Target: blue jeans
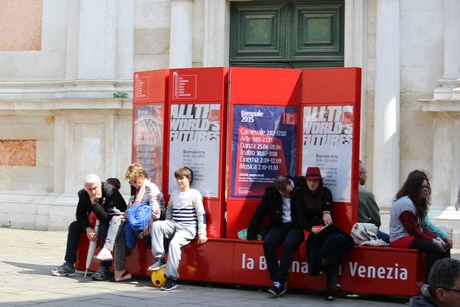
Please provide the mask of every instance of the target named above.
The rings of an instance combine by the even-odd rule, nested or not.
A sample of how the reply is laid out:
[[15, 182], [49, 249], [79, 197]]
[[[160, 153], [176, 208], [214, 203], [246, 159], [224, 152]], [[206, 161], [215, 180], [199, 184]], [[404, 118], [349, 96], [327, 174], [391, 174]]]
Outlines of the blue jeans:
[[[65, 257], [65, 261], [69, 264], [74, 265], [77, 259], [77, 252], [79, 244], [80, 236], [82, 233], [86, 233], [84, 230], [83, 231], [76, 220], [69, 225], [68, 231], [66, 251]], [[99, 227], [99, 232], [98, 236], [100, 241], [98, 242], [104, 242], [107, 235], [108, 227], [110, 225], [102, 224]], [[111, 266], [111, 261], [105, 261], [100, 263], [101, 267], [108, 268]]]
[[384, 232], [378, 231], [377, 237], [387, 243], [389, 243], [389, 236], [388, 234]]
[[[304, 239], [303, 231], [296, 229], [292, 223], [284, 223], [271, 229], [266, 236], [263, 243], [264, 253], [267, 265], [271, 279], [284, 285], [293, 259], [295, 250]], [[279, 265], [276, 249], [276, 248], [283, 243], [283, 248]]]

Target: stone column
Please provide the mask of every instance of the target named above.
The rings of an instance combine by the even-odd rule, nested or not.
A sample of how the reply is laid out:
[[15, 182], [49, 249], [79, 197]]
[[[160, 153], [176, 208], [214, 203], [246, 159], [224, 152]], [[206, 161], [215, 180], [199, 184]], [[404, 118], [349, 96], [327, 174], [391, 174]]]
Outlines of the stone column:
[[434, 91], [434, 99], [451, 99], [460, 100], [460, 84], [459, 80], [460, 76], [460, 54], [459, 50], [460, 46], [460, 37], [459, 33], [460, 29], [460, 18], [458, 18], [460, 11], [460, 1], [456, 0], [444, 0], [444, 76], [438, 81], [443, 85]]
[[188, 68], [192, 67], [193, 59], [193, 51], [192, 47], [193, 33], [193, 0], [171, 0], [171, 16], [170, 39], [170, 47], [169, 68]]
[[134, 1], [117, 0], [117, 17], [116, 50], [116, 72], [115, 76], [116, 80], [116, 91], [121, 92], [130, 93], [131, 97], [134, 66], [133, 64], [134, 58]]
[[453, 156], [453, 151], [452, 144], [455, 139], [452, 134], [453, 130], [452, 123], [452, 118], [443, 112], [441, 113], [434, 113], [433, 124], [433, 173], [430, 182], [432, 189], [432, 196], [431, 194], [432, 205], [430, 208], [430, 215], [438, 216], [441, 212], [435, 212], [435, 210], [444, 210], [447, 206], [451, 204], [451, 180]]
[[134, 44], [134, 1], [117, 0], [117, 22], [116, 29], [117, 27], [116, 40], [116, 79], [126, 79], [133, 80], [133, 66]]
[[116, 34], [117, 24], [116, 20], [117, 6], [116, 0], [103, 0], [99, 1], [87, 0], [81, 0], [80, 5], [79, 47], [78, 51], [79, 55], [78, 64], [78, 79], [83, 80], [101, 80], [115, 79], [115, 66]]
[[203, 51], [203, 67], [229, 66], [229, 37], [230, 15], [230, 5], [228, 1], [205, 0], [205, 25]]
[[[362, 128], [360, 135], [360, 153], [359, 155], [366, 165], [364, 148], [366, 137], [366, 109], [367, 73], [367, 56], [366, 52], [367, 44], [367, 0], [345, 0], [345, 48], [344, 61], [345, 67], [362, 67], [361, 112], [361, 120], [360, 124]], [[368, 181], [372, 184], [372, 179]], [[372, 173], [370, 166], [369, 169], [371, 172]]]
[[400, 123], [400, 43], [399, 0], [378, 0], [377, 7], [376, 61], [375, 92], [374, 121], [374, 146], [373, 150], [374, 154], [373, 167], [373, 191], [376, 197], [377, 203], [390, 207], [392, 200], [400, 185], [399, 181], [400, 151], [399, 143], [400, 135], [399, 129]]
[[[115, 87], [115, 83], [117, 67], [116, 63], [117, 57], [117, 24], [117, 10], [118, 0], [101, 0], [97, 1], [89, 0], [69, 0], [68, 5], [67, 54], [66, 65], [66, 80], [62, 82], [63, 87], [55, 94], [55, 98], [77, 98], [81, 99], [92, 98], [113, 98], [113, 92], [117, 91]], [[128, 4], [121, 4], [124, 7]]]

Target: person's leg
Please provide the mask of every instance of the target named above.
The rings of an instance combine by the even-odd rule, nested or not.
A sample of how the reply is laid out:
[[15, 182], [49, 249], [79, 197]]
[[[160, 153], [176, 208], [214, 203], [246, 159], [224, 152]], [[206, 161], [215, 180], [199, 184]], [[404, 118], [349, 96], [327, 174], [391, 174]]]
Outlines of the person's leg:
[[151, 230], [151, 250], [154, 257], [154, 261], [152, 265], [147, 269], [150, 271], [155, 271], [166, 266], [166, 263], [164, 259], [165, 250], [164, 243], [164, 238], [171, 238], [174, 234], [176, 230], [176, 226], [174, 222], [169, 220], [164, 220], [162, 221], [156, 221], [152, 223]]
[[58, 267], [51, 270], [50, 273], [55, 276], [68, 277], [72, 277], [76, 276], [74, 265], [76, 261], [77, 255], [78, 246], [79, 244], [80, 234], [84, 232], [80, 227], [76, 220], [69, 225], [68, 230], [66, 249], [65, 259], [65, 263]]
[[176, 230], [174, 235], [169, 244], [168, 253], [168, 258], [166, 266], [166, 276], [171, 279], [176, 280], [179, 278], [178, 269], [181, 258], [181, 248], [186, 245], [190, 243], [190, 241], [194, 239], [196, 235], [196, 231], [194, 229], [180, 226], [176, 224]]
[[[100, 224], [98, 230], [98, 242], [101, 247], [104, 243], [108, 234], [109, 224]], [[108, 261], [104, 261], [100, 262], [100, 267], [104, 268], [106, 273], [108, 274], [109, 272], [109, 268], [111, 267], [112, 263], [110, 260]]]
[[377, 235], [377, 237], [387, 243], [389, 243], [389, 234], [385, 233], [386, 232], [379, 231]]
[[120, 234], [121, 230], [124, 229], [121, 225], [124, 223], [124, 218], [122, 215], [118, 215], [112, 217], [107, 233], [104, 243], [103, 247], [96, 257], [92, 260], [99, 261], [107, 259], [112, 259], [112, 253], [114, 249], [115, 242], [117, 238]]
[[282, 244], [289, 230], [284, 227], [282, 224], [271, 229], [266, 236], [263, 242], [264, 255], [271, 280], [276, 281], [277, 273], [279, 267], [278, 262], [278, 258], [276, 250], [277, 247]]
[[300, 244], [303, 240], [304, 236], [303, 231], [299, 230], [292, 226], [285, 237], [283, 244], [281, 257], [278, 269], [275, 276], [274, 280], [275, 280], [284, 285], [285, 285], [286, 281], [287, 275], [292, 264], [292, 261], [294, 256], [295, 250]]
[[118, 228], [118, 233], [116, 236], [115, 245], [115, 249], [114, 253], [115, 257], [114, 262], [114, 270], [117, 271], [124, 271], [125, 269], [126, 251], [126, 244], [124, 227], [125, 223], [124, 219], [123, 218], [120, 222], [120, 226]]
[[110, 281], [116, 282], [128, 280], [132, 278], [132, 275], [128, 272], [126, 272], [125, 264], [126, 258], [126, 244], [125, 233], [124, 228], [126, 223], [123, 221], [120, 227], [121, 230], [118, 235], [116, 239], [114, 255], [115, 256], [114, 265], [114, 277]]
[[172, 221], [168, 220], [163, 220], [161, 221], [156, 221], [152, 223], [151, 230], [151, 246], [152, 254], [155, 258], [160, 257], [164, 257], [164, 238], [170, 238], [174, 235], [175, 227]]
[[81, 233], [84, 233], [76, 220], [69, 225], [68, 229], [67, 244], [66, 248], [65, 261], [66, 265], [67, 265], [73, 269], [76, 261], [77, 256], [77, 252]]
[[424, 281], [427, 285], [428, 283], [428, 277], [434, 262], [441, 258], [442, 251], [441, 250], [439, 246], [434, 243], [418, 237], [415, 237], [410, 246], [408, 247], [412, 248], [417, 249], [423, 252], [427, 253], [428, 256], [426, 266], [425, 281]]

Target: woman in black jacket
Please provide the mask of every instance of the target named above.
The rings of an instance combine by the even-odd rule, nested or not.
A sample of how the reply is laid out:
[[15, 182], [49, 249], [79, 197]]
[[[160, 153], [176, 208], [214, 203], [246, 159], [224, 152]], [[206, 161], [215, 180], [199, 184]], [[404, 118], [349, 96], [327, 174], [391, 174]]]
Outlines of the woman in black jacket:
[[331, 213], [332, 211], [332, 193], [328, 188], [323, 186], [323, 180], [319, 167], [308, 167], [305, 178], [307, 184], [302, 186], [300, 193], [296, 195], [295, 205], [298, 221], [301, 227], [309, 233], [306, 243], [306, 257], [309, 264], [309, 275], [314, 276], [319, 275], [321, 270], [326, 270], [326, 294], [325, 299], [329, 301], [334, 300], [333, 288], [340, 291], [341, 287], [338, 283], [338, 268], [341, 263], [343, 255], [353, 247], [353, 239], [338, 227], [334, 226]]

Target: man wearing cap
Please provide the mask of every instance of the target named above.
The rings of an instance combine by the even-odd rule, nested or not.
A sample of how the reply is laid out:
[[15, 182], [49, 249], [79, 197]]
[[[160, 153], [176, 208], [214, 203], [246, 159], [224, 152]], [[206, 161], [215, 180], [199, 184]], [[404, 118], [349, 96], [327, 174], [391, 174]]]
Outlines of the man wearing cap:
[[[80, 234], [85, 233], [90, 241], [95, 241], [98, 239], [93, 227], [90, 223], [90, 215], [94, 212], [95, 216], [100, 222], [100, 239], [104, 242], [110, 220], [112, 216], [110, 214], [112, 208], [116, 208], [124, 213], [127, 207], [125, 200], [117, 189], [108, 183], [102, 182], [98, 176], [90, 173], [86, 178], [84, 186], [78, 193], [79, 200], [77, 205], [76, 214], [76, 220], [69, 225], [68, 232], [65, 259], [64, 264], [50, 271], [53, 276], [65, 276], [72, 277], [76, 276], [74, 265], [77, 259], [77, 252], [79, 244]], [[92, 277], [95, 280], [106, 280], [109, 273], [110, 261], [101, 262], [101, 266]]]
[[[275, 178], [273, 186], [268, 187], [249, 224], [247, 235], [247, 240], [253, 240], [257, 239], [259, 228], [266, 216], [271, 212], [272, 220], [270, 228], [266, 234], [263, 241], [264, 254], [270, 276], [274, 283], [268, 291], [276, 296], [280, 296], [286, 292], [286, 283], [287, 275], [293, 259], [295, 250], [303, 240], [303, 232], [298, 224], [292, 200], [299, 191], [301, 185], [305, 184], [305, 180], [301, 177], [293, 177], [281, 175]], [[278, 260], [276, 248], [283, 243], [283, 248], [280, 261]]]

